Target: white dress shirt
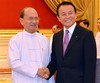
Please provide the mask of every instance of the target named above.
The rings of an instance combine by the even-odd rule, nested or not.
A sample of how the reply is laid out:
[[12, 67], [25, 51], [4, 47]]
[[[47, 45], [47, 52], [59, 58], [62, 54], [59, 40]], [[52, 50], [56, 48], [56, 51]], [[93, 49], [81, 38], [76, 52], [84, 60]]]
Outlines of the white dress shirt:
[[97, 32], [95, 39], [96, 39], [97, 52], [97, 58], [99, 58], [100, 60], [100, 32]]
[[[76, 26], [76, 23], [75, 23], [70, 27], [68, 28], [69, 34], [68, 32], [69, 38], [69, 42], [71, 38], [71, 37]], [[63, 40], [64, 40], [66, 28], [64, 26], [64, 33]]]

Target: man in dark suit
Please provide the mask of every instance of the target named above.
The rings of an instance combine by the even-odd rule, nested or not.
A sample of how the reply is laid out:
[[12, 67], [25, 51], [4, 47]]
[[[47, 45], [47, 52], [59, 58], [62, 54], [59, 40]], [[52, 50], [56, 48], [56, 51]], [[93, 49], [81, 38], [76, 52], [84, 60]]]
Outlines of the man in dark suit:
[[[57, 10], [57, 17], [59, 21], [63, 24], [63, 30], [62, 30], [54, 35], [53, 37], [52, 50], [51, 56], [51, 60], [47, 67], [48, 68], [47, 71], [45, 69], [45, 73], [49, 73], [48, 74], [49, 76], [49, 78], [48, 77], [47, 74], [43, 74], [45, 75], [41, 77], [47, 78], [49, 79], [50, 78], [54, 73], [57, 69], [56, 82], [57, 83], [95, 83], [95, 78], [96, 60], [96, 46], [94, 36], [93, 37], [93, 32], [84, 28], [80, 26], [75, 22], [77, 17], [76, 13], [76, 9], [74, 5], [70, 2], [62, 2], [62, 3], [58, 5]], [[63, 53], [63, 44], [66, 30], [70, 31], [69, 32], [68, 34], [69, 38], [69, 42], [67, 47], [65, 53]], [[50, 76], [49, 74], [50, 72]]]

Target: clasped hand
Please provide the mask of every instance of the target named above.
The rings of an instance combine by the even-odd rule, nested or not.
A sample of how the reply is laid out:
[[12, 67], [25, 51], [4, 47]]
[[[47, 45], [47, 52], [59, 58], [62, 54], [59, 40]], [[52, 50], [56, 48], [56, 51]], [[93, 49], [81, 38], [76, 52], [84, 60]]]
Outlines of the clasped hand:
[[39, 68], [37, 73], [38, 75], [39, 76], [45, 79], [47, 79], [49, 77], [50, 73], [48, 68], [44, 67], [40, 68]]

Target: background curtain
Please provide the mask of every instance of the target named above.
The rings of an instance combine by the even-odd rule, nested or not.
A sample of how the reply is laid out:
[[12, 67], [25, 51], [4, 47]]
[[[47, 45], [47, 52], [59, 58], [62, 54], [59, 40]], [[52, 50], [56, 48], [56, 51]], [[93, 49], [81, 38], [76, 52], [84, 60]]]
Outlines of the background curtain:
[[94, 26], [94, 34], [96, 35], [97, 30], [98, 32], [96, 24], [97, 23], [97, 19], [100, 18], [100, 0], [95, 0], [95, 5], [94, 10], [95, 14], [94, 18], [95, 17], [93, 21], [94, 23], [93, 28]]

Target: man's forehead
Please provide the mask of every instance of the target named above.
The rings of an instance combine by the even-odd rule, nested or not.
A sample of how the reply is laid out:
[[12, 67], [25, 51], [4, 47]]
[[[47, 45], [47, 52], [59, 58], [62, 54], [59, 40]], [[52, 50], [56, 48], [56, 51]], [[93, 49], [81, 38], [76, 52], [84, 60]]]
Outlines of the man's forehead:
[[26, 15], [24, 16], [33, 16], [38, 17], [38, 13], [35, 11], [33, 10], [35, 9], [27, 9], [29, 10], [25, 10], [24, 14]]
[[37, 15], [37, 11], [33, 8], [26, 8], [24, 12], [27, 13], [36, 13]]

